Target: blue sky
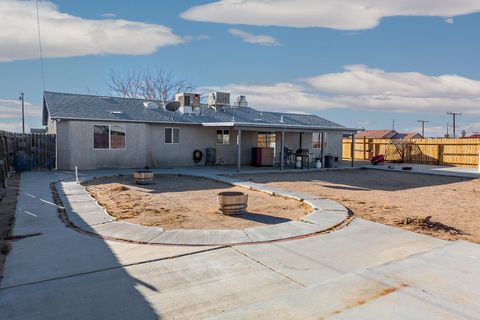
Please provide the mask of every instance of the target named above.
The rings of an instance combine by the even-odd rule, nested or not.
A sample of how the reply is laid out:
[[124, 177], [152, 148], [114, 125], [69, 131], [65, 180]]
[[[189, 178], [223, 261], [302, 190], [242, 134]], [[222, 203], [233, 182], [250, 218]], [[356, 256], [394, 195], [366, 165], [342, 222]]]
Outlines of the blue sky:
[[[235, 94], [245, 94], [251, 105], [260, 109], [315, 113], [346, 126], [373, 129], [391, 128], [393, 118], [398, 131], [419, 131], [418, 119], [428, 120], [426, 135], [443, 134], [450, 119], [444, 112], [453, 111], [465, 113], [458, 120], [458, 132], [464, 129], [469, 133], [480, 130], [480, 43], [477, 38], [480, 27], [480, 4], [478, 0], [458, 0], [455, 6], [426, 0], [419, 6], [418, 1], [406, 0], [400, 8], [393, 0], [351, 0], [351, 5], [340, 8], [337, 0], [322, 1], [308, 0], [291, 1], [278, 0], [273, 7], [271, 2], [262, 0], [222, 1], [183, 1], [173, 0], [151, 1], [40, 1], [40, 19], [44, 44], [46, 89], [52, 91], [109, 94], [105, 83], [110, 70], [143, 70], [159, 68], [174, 71], [179, 78], [190, 80], [202, 93], [211, 89], [228, 90]], [[12, 11], [0, 11], [0, 128], [19, 131], [19, 107], [16, 101], [20, 91], [26, 92], [28, 127], [39, 127], [42, 92], [34, 7], [32, 1], [0, 0], [0, 5]]]

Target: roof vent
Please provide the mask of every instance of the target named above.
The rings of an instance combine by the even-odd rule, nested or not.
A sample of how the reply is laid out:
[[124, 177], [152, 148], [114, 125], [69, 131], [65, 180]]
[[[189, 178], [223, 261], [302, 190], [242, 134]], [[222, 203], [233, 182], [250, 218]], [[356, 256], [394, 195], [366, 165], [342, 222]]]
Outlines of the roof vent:
[[144, 101], [143, 104], [146, 108], [151, 109], [158, 109], [159, 107], [155, 102], [151, 101]]
[[284, 119], [282, 114], [280, 117], [280, 123], [284, 123]]

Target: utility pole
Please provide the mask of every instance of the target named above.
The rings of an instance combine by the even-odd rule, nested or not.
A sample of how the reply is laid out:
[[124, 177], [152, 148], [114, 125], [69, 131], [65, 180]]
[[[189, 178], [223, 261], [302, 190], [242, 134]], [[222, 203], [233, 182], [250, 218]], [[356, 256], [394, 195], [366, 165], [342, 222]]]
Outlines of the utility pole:
[[425, 123], [427, 123], [430, 121], [426, 120], [418, 120], [416, 121], [422, 123], [422, 137], [426, 136], [424, 135]]
[[24, 110], [24, 94], [22, 91], [21, 94], [19, 98], [20, 102], [21, 100], [22, 106], [22, 132], [25, 133], [25, 127]]
[[462, 113], [448, 112], [447, 113], [448, 115], [452, 115], [453, 119], [453, 137], [455, 140], [456, 136], [456, 116], [458, 115], [462, 115]]
[[395, 119], [392, 119], [392, 130], [395, 130]]
[[446, 125], [447, 130], [446, 134], [446, 138], [449, 138], [449, 124], [447, 121], [447, 127]]

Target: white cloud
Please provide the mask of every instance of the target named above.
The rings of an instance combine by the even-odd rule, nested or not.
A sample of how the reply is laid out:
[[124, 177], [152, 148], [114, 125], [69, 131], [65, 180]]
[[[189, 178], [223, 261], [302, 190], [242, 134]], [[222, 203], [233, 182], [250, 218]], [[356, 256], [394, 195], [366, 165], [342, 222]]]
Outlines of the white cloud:
[[105, 13], [101, 15], [102, 17], [107, 18], [112, 18], [116, 17], [116, 14], [112, 13]]
[[231, 28], [233, 29], [229, 29], [229, 33], [243, 40], [244, 42], [252, 44], [257, 44], [263, 46], [274, 46], [279, 45], [278, 41], [274, 37], [267, 35], [255, 35], [244, 31], [239, 29]]
[[342, 106], [334, 101], [330, 101], [326, 96], [306, 91], [304, 87], [295, 84], [289, 83], [261, 84], [231, 84], [224, 86], [212, 86], [204, 91], [213, 91], [217, 90], [231, 93], [233, 97], [240, 95], [246, 95], [250, 105], [259, 107], [263, 110], [294, 112], [298, 113], [309, 112], [333, 108], [341, 108]]
[[[21, 121], [17, 121], [19, 122], [0, 122], [0, 130], [11, 132], [22, 132], [22, 125]], [[26, 122], [25, 127], [25, 132], [28, 133], [30, 132], [30, 127]]]
[[452, 24], [454, 23], [454, 19], [452, 18], [449, 18], [445, 19], [445, 22], [451, 24]]
[[[174, 34], [170, 28], [160, 25], [116, 19], [103, 19], [97, 20], [85, 19], [61, 12], [53, 3], [46, 1], [39, 1], [40, 18], [44, 57], [66, 57], [90, 55], [121, 54], [140, 55], [151, 54], [161, 47], [183, 43], [184, 39]], [[0, 62], [34, 58], [38, 58], [38, 45], [35, 6], [34, 1], [0, 0], [0, 7]]]
[[344, 71], [340, 73], [331, 73], [305, 79], [304, 81], [318, 90], [338, 94], [372, 95], [389, 96], [416, 97], [455, 97], [459, 98], [466, 97], [480, 97], [480, 81], [470, 79], [454, 75], [429, 76], [416, 72], [386, 72], [383, 70], [370, 68], [364, 65], [350, 65], [344, 67]]
[[222, 0], [203, 5], [194, 6], [181, 14], [183, 18], [190, 20], [234, 24], [259, 25], [264, 26], [269, 25], [295, 27], [322, 27], [341, 30], [358, 30], [374, 28], [379, 24], [382, 18], [397, 16], [434, 16], [446, 18], [480, 12], [480, 0], [458, 0], [452, 1], [442, 0], [326, 0]]
[[255, 84], [232, 84], [215, 89], [228, 91], [234, 94], [244, 94], [253, 105], [273, 110], [313, 112], [326, 109], [337, 108], [345, 108], [362, 111], [371, 111], [402, 112], [413, 113], [420, 112], [443, 113], [449, 111], [459, 111], [468, 114], [480, 114], [480, 81], [454, 75], [429, 76], [416, 72], [389, 72], [379, 69], [373, 69], [363, 65], [345, 66], [344, 72], [325, 74], [310, 78], [302, 79], [297, 83]]
[[[0, 99], [0, 120], [9, 119], [21, 119], [21, 102], [16, 100]], [[42, 111], [41, 107], [32, 104], [28, 102], [25, 102], [25, 117], [38, 117], [41, 115]]]
[[[13, 132], [22, 132], [22, 123], [21, 102], [17, 100], [5, 99], [0, 99], [0, 130], [3, 130]], [[28, 102], [25, 102], [25, 124], [26, 132], [29, 132], [30, 125], [28, 124], [36, 123], [40, 124], [41, 120], [42, 108], [39, 106], [32, 104]]]

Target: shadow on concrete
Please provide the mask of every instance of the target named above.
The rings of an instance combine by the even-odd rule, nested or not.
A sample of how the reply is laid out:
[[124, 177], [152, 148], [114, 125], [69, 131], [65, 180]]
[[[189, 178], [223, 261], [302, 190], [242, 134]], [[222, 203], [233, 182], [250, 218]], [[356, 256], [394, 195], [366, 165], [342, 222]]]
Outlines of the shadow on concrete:
[[155, 287], [137, 279], [128, 273], [111, 248], [112, 244], [102, 239], [83, 235], [65, 227], [63, 223], [58, 223], [59, 215], [56, 205], [61, 205], [48, 187], [48, 182], [29, 173], [22, 175], [22, 180], [18, 206], [34, 215], [20, 215], [17, 219], [18, 225], [42, 233], [40, 236], [20, 240], [19, 246], [14, 248], [9, 257], [12, 270], [5, 279], [0, 290], [0, 319], [157, 319], [161, 318], [140, 291], [147, 292], [156, 292]]
[[291, 221], [291, 219], [280, 217], [272, 216], [264, 214], [258, 213], [246, 213], [248, 214], [236, 215], [231, 217], [235, 218], [252, 221], [271, 225], [281, 223], [287, 222]]
[[466, 178], [430, 175], [418, 173], [413, 174], [408, 172], [388, 171], [361, 169], [347, 169], [343, 170], [321, 171], [286, 173], [241, 174], [233, 176], [257, 183], [282, 182], [292, 183], [299, 182], [306, 182], [323, 187], [346, 190], [357, 191], [379, 190], [384, 191], [393, 191], [410, 189], [449, 184], [472, 180], [473, 178]]

